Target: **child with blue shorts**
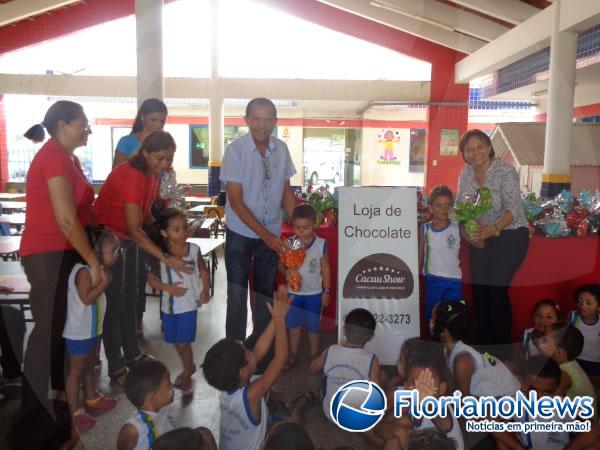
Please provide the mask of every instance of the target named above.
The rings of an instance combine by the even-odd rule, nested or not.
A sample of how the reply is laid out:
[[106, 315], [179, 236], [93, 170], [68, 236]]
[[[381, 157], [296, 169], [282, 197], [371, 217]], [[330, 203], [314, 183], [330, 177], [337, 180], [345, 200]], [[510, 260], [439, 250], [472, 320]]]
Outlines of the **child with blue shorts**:
[[454, 199], [452, 191], [446, 186], [441, 185], [433, 188], [429, 195], [428, 207], [433, 220], [424, 224], [419, 228], [419, 265], [425, 278], [425, 294], [424, 319], [426, 323], [431, 319], [434, 306], [444, 300], [460, 300], [462, 296], [462, 273], [459, 265], [460, 231], [458, 223], [450, 221], [449, 213], [453, 205]]
[[[116, 400], [97, 391], [94, 367], [97, 357], [106, 305], [104, 291], [111, 281], [110, 273], [106, 268], [115, 264], [120, 254], [120, 241], [114, 233], [105, 230], [91, 236], [94, 245], [94, 249], [103, 265], [99, 282], [93, 285], [89, 266], [79, 263], [74, 266], [68, 278], [67, 317], [63, 332], [70, 361], [70, 366], [65, 385], [66, 396], [73, 423], [81, 432], [95, 426], [95, 421], [86, 411], [110, 410], [116, 406]], [[85, 408], [79, 406], [79, 397], [80, 385], [83, 380], [84, 402]]]
[[[307, 330], [308, 336], [311, 360], [318, 356], [320, 332], [321, 309], [329, 305], [331, 281], [330, 266], [327, 251], [327, 244], [324, 239], [317, 237], [314, 233], [316, 226], [316, 211], [310, 204], [300, 204], [293, 209], [292, 222], [296, 238], [300, 239], [306, 246], [306, 255], [303, 263], [299, 270], [302, 280], [300, 291], [288, 291], [293, 300], [286, 318], [286, 327], [288, 328], [290, 348], [288, 361], [285, 368], [290, 369], [297, 361], [302, 326]], [[280, 264], [279, 268], [282, 273], [286, 273], [284, 267]]]
[[160, 246], [166, 254], [177, 256], [189, 261], [191, 273], [175, 272], [165, 264], [161, 262], [159, 275], [150, 272], [148, 276], [148, 282], [155, 289], [161, 291], [161, 314], [165, 341], [174, 345], [182, 361], [183, 371], [177, 376], [174, 384], [176, 388], [181, 389], [183, 397], [193, 394], [193, 387], [191, 377], [196, 370], [193, 359], [193, 352], [191, 344], [196, 337], [197, 310], [201, 305], [209, 302], [209, 275], [198, 246], [187, 242], [189, 235], [187, 218], [181, 210], [174, 208], [168, 208], [161, 212], [155, 223], [156, 231], [153, 236], [156, 244]]

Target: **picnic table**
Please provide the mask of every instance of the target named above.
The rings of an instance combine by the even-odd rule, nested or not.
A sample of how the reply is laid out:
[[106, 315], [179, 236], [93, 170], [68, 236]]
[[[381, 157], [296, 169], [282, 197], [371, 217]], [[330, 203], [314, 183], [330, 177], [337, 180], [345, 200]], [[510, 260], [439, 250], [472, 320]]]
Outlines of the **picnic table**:
[[18, 260], [18, 254], [20, 246], [21, 236], [0, 236], [0, 257], [5, 261], [10, 259], [14, 261]]

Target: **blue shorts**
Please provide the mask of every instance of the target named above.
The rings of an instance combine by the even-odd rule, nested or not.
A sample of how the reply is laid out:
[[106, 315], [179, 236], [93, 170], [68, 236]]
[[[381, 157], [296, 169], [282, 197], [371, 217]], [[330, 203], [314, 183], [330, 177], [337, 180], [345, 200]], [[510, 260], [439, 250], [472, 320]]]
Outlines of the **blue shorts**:
[[66, 338], [65, 340], [67, 351], [70, 356], [79, 356], [88, 354], [95, 350], [96, 347], [99, 342], [100, 337], [94, 337], [89, 339], [79, 340], [74, 340]]
[[600, 362], [590, 361], [579, 359], [577, 359], [577, 361], [583, 369], [588, 376], [600, 376]]
[[446, 278], [433, 275], [425, 275], [425, 299], [424, 318], [427, 323], [431, 319], [432, 311], [435, 305], [445, 300], [462, 300], [462, 280], [458, 279]]
[[286, 325], [289, 330], [303, 325], [311, 334], [318, 334], [320, 331], [320, 325], [322, 298], [322, 294], [303, 295], [289, 294], [293, 299], [292, 303], [286, 317]]
[[166, 342], [174, 344], [187, 343], [195, 342], [197, 322], [197, 310], [192, 311], [179, 314], [172, 314], [162, 313], [163, 329], [164, 337]]

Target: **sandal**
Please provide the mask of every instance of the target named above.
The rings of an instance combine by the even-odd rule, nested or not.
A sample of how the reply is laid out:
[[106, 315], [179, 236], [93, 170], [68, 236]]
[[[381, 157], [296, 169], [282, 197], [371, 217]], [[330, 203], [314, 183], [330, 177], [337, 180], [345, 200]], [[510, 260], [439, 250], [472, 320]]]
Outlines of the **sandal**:
[[[173, 384], [175, 388], [182, 389], [182, 385], [183, 373], [180, 373], [176, 378]], [[197, 366], [195, 364], [192, 366], [192, 370], [190, 376], [194, 375], [195, 374], [197, 370]]]
[[132, 366], [141, 362], [153, 361], [157, 361], [155, 357], [149, 354], [142, 352], [135, 358], [133, 360], [127, 361], [127, 366]]
[[98, 396], [94, 399], [90, 400], [86, 399], [84, 400], [85, 408], [90, 411], [107, 411], [112, 409], [117, 405], [117, 400], [110, 396], [102, 394], [103, 393], [98, 393]]
[[123, 367], [116, 372], [112, 374], [109, 374], [109, 378], [113, 381], [117, 382], [120, 386], [124, 386], [128, 375], [129, 371], [127, 367]]
[[296, 353], [292, 353], [290, 352], [288, 359], [286, 363], [283, 368], [283, 370], [289, 370], [293, 368], [296, 364], [298, 359], [298, 354]]
[[303, 401], [305, 406], [314, 405], [318, 405], [322, 400], [321, 393], [319, 389], [315, 389], [315, 390], [297, 393], [292, 397], [290, 402], [290, 406], [292, 410], [296, 409]]

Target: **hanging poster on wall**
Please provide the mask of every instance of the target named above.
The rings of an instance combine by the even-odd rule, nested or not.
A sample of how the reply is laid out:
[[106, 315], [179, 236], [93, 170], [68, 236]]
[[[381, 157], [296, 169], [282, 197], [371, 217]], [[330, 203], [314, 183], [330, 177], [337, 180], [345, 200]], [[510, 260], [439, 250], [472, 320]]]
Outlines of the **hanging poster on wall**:
[[381, 129], [377, 136], [377, 141], [381, 148], [381, 152], [377, 161], [378, 164], [385, 165], [400, 165], [401, 163], [398, 154], [398, 145], [400, 142], [400, 130], [396, 129]]
[[441, 129], [440, 134], [440, 156], [454, 156], [458, 155], [459, 147], [458, 149], [460, 135], [459, 133], [459, 129]]
[[[417, 234], [416, 188], [392, 187], [341, 187], [339, 191], [339, 219], [338, 323], [343, 324], [346, 315], [355, 308], [364, 308], [370, 311], [377, 321], [375, 336], [366, 346], [367, 350], [374, 352], [381, 364], [396, 364], [401, 343], [406, 339], [420, 334]], [[338, 341], [344, 340], [343, 327], [339, 326]]]
[[426, 143], [426, 129], [410, 129], [410, 140], [409, 163], [409, 172], [413, 172], [420, 173], [424, 172], [425, 147]]

